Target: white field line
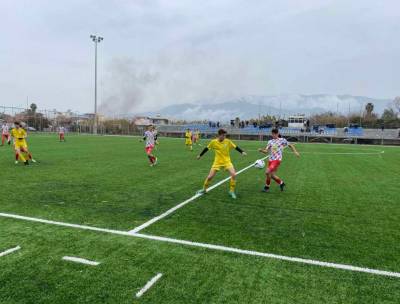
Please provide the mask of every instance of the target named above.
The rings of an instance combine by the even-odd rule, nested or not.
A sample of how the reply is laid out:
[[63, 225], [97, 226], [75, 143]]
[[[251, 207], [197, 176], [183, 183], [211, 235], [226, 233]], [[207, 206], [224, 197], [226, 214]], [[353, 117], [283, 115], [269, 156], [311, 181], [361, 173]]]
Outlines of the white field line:
[[262, 257], [298, 263], [338, 269], [346, 270], [356, 272], [360, 272], [384, 276], [395, 277], [400, 278], [400, 273], [373, 269], [343, 264], [340, 264], [315, 260], [286, 256], [260, 252], [250, 250], [246, 250], [224, 246], [188, 241], [169, 238], [149, 235], [139, 234], [134, 234], [134, 236], [143, 238], [148, 239], [172, 243], [204, 248], [246, 255]]
[[[365, 144], [357, 144], [356, 147], [373, 147], [377, 148], [379, 145], [379, 147], [388, 148], [395, 148], [399, 149], [400, 147], [400, 146], [392, 145], [383, 145]], [[303, 142], [299, 144], [314, 145], [329, 145], [344, 146], [348, 147], [350, 146], [349, 144], [339, 143], [321, 143], [313, 142], [303, 143]]]
[[[349, 144], [341, 143], [328, 143], [308, 142], [296, 142], [296, 144], [307, 145], [319, 145], [340, 146], [344, 146], [349, 147]], [[396, 145], [392, 145], [364, 144], [357, 144], [357, 147], [374, 147], [395, 148], [400, 149], [400, 146]], [[125, 137], [141, 138], [144, 136], [136, 135], [97, 135], [89, 134], [85, 133], [84, 135], [83, 133], [78, 135], [94, 136], [111, 137]], [[233, 141], [238, 142], [268, 142], [265, 140], [261, 141], [257, 139], [258, 140], [250, 140], [236, 139]], [[174, 137], [162, 136], [159, 138], [165, 139], [184, 140], [184, 137]], [[214, 138], [200, 138], [201, 141], [209, 141]], [[34, 135], [39, 137], [41, 135]], [[250, 150], [245, 150], [248, 151], [252, 151]]]
[[90, 226], [75, 224], [68, 223], [49, 220], [38, 218], [23, 216], [14, 214], [4, 213], [0, 213], [0, 217], [10, 218], [23, 220], [27, 221], [36, 222], [53, 225], [61, 226], [80, 229], [87, 230], [102, 232], [110, 233], [113, 234], [126, 235], [130, 235], [130, 233], [129, 232], [116, 230], [111, 229], [101, 228]]
[[149, 281], [146, 284], [137, 294], [136, 292], [136, 297], [139, 298], [149, 289], [162, 277], [162, 273], [159, 273], [155, 276]]
[[[380, 155], [385, 153], [385, 151], [381, 150], [383, 151], [369, 152], [312, 152], [310, 151], [300, 152], [299, 151], [300, 155], [305, 154], [325, 155]], [[252, 152], [256, 152], [259, 150], [245, 150], [247, 151]], [[293, 154], [293, 152], [289, 151], [285, 152], [288, 153]]]
[[[376, 152], [300, 152], [300, 154], [306, 154], [323, 155], [378, 155], [386, 153], [383, 151], [378, 151]], [[294, 153], [292, 152], [287, 152], [290, 153]]]
[[[195, 194], [195, 195], [181, 203], [170, 209], [158, 216], [129, 231], [131, 233], [136, 233], [148, 227], [158, 221], [166, 217], [187, 204], [193, 201], [199, 197], [203, 195], [201, 194]], [[207, 189], [207, 193], [211, 191], [222, 184], [230, 180], [230, 177], [228, 177], [211, 186]], [[252, 164], [240, 170], [236, 173], [238, 175], [252, 167], [253, 167], [255, 162], [252, 163]], [[261, 158], [264, 160], [268, 158], [270, 156], [268, 156]]]
[[62, 260], [74, 262], [88, 265], [95, 266], [99, 265], [100, 263], [95, 261], [91, 261], [86, 259], [75, 257], [64, 256], [62, 259]]
[[[104, 137], [116, 137], [137, 138], [141, 138], [144, 136], [136, 135], [101, 135], [103, 134], [95, 135], [87, 133], [82, 133], [80, 134], [72, 134], [71, 137], [89, 136]], [[304, 145], [321, 145], [340, 146], [344, 146], [349, 147], [349, 144], [333, 143], [327, 143], [307, 142], [299, 142], [299, 144]], [[357, 144], [357, 147], [379, 147], [400, 149], [400, 146], [396, 145], [392, 145], [364, 144]], [[235, 142], [266, 142], [268, 141], [252, 140], [235, 139]], [[48, 135], [34, 135], [34, 137], [45, 137], [47, 138], [58, 135], [58, 133], [53, 133]], [[184, 137], [167, 137], [163, 136], [159, 138], [165, 139], [184, 140]], [[213, 138], [201, 138], [200, 141], [209, 141]], [[253, 151], [251, 150], [245, 150], [248, 151]]]
[[10, 254], [21, 249], [21, 248], [22, 247], [18, 246], [7, 250], [0, 253], [0, 257]]
[[10, 218], [42, 223], [73, 228], [114, 234], [153, 240], [163, 242], [203, 248], [245, 255], [262, 257], [291, 262], [318, 266], [365, 273], [384, 276], [400, 278], [400, 273], [396, 272], [373, 269], [349, 265], [299, 258], [260, 252], [229, 247], [218, 245], [209, 244], [175, 239], [164, 237], [148, 235], [135, 233], [135, 235], [126, 231], [113, 230], [82, 225], [73, 224], [23, 216], [5, 213], [0, 213], [0, 217]]

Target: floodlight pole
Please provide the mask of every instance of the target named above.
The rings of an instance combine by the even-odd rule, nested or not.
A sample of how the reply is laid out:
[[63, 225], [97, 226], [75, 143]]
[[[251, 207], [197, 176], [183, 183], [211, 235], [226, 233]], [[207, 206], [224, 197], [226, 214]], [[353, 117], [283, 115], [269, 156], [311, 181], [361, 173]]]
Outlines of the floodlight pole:
[[95, 77], [94, 96], [94, 117], [93, 134], [97, 134], [98, 124], [97, 105], [97, 44], [101, 42], [104, 38], [99, 36], [94, 35], [90, 35], [90, 37], [94, 43], [95, 45]]

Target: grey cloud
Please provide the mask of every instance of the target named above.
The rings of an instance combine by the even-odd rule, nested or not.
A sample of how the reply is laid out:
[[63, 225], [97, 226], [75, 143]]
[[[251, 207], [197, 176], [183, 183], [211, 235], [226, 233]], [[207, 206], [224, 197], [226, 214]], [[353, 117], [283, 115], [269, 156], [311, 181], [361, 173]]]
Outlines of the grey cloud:
[[[57, 1], [17, 1], [5, 0], [0, 2], [0, 26], [4, 29], [0, 51], [0, 69], [8, 72], [0, 74], [0, 88], [4, 102], [10, 105], [23, 103], [27, 95], [32, 96], [42, 107], [91, 111], [93, 100], [93, 46], [88, 36], [94, 32], [106, 37], [99, 49], [100, 102], [106, 112], [108, 103], [114, 105], [114, 111], [154, 109], [174, 103], [194, 102], [198, 100], [213, 100], [224, 97], [239, 97], [251, 94], [266, 95], [327, 93], [332, 94], [350, 94], [392, 98], [399, 94], [400, 42], [397, 37], [400, 30], [400, 3], [394, 0], [380, 1], [365, 0], [353, 1], [286, 0], [278, 1], [258, 1], [226, 0], [197, 2], [165, 0], [118, 1], [71, 0], [60, 5]], [[122, 60], [130, 70], [116, 68]]]

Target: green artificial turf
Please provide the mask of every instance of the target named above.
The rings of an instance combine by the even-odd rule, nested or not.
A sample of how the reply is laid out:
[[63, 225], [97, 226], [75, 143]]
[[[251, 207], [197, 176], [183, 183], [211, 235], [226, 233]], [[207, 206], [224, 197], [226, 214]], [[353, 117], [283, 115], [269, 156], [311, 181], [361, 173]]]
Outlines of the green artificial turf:
[[[4, 218], [0, 217], [0, 252], [20, 244], [22, 250], [0, 258], [0, 303], [382, 303], [397, 303], [400, 296], [400, 279], [222, 252], [124, 236], [119, 236]], [[392, 147], [316, 144], [297, 144], [301, 159], [287, 152], [278, 173], [288, 186], [282, 194], [276, 185], [271, 186], [271, 193], [262, 193], [264, 178], [263, 170], [251, 168], [238, 176], [237, 188], [238, 200], [229, 199], [227, 182], [140, 232], [141, 233], [337, 263], [400, 272], [400, 203], [398, 187], [400, 183], [400, 149]], [[203, 147], [195, 147], [195, 152], [185, 151], [184, 140], [163, 138], [155, 153], [159, 158], [159, 166], [150, 168], [142, 144], [137, 137], [114, 137], [69, 136], [66, 143], [59, 143], [56, 136], [37, 136], [29, 138], [30, 149], [39, 163], [27, 167], [15, 164], [11, 147], [0, 147], [1, 181], [0, 212], [36, 217], [51, 220], [128, 231], [189, 198], [200, 188], [212, 162], [212, 152], [197, 161], [196, 156]], [[263, 143], [251, 141], [236, 141], [242, 148], [248, 151], [248, 157], [243, 157], [233, 150], [233, 161], [237, 169], [243, 168], [262, 156], [256, 151]], [[87, 266], [60, 260], [65, 255], [76, 256], [101, 262], [99, 266]], [[159, 272], [164, 276], [140, 299], [135, 299], [135, 293]], [[215, 182], [227, 176], [226, 172], [220, 172]]]

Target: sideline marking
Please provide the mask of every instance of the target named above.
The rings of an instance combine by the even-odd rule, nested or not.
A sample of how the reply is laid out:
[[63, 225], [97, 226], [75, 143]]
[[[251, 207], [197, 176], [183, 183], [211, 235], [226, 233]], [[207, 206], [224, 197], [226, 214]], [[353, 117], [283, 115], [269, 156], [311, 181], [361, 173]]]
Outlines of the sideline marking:
[[[380, 155], [385, 153], [385, 151], [383, 149], [382, 151], [370, 152], [315, 152], [309, 151], [299, 152], [301, 157], [302, 154], [306, 154], [325, 155]], [[259, 150], [245, 150], [247, 151], [252, 152], [256, 152]], [[294, 152], [288, 151], [284, 153], [294, 154], [292, 153]]]
[[163, 274], [161, 273], [159, 273], [155, 276], [149, 281], [146, 284], [137, 294], [136, 292], [136, 297], [139, 298], [149, 289], [161, 278]]
[[19, 246], [12, 248], [0, 253], [0, 257], [10, 254], [21, 249], [21, 247]]
[[[129, 233], [136, 233], [148, 227], [158, 221], [173, 213], [174, 212], [179, 209], [203, 195], [204, 194], [195, 194], [195, 195], [181, 203], [170, 209], [158, 216], [129, 231]], [[224, 183], [230, 180], [230, 177], [228, 177], [211, 186], [207, 189], [207, 193]], [[254, 166], [255, 162], [252, 163], [252, 164], [240, 170], [235, 174], [238, 175], [245, 171]], [[270, 157], [268, 156], [266, 156], [260, 159], [264, 160]]]
[[74, 262], [88, 265], [95, 266], [99, 265], [100, 263], [101, 262], [92, 261], [85, 259], [76, 257], [64, 256], [62, 259], [62, 260]]
[[[385, 153], [383, 150], [382, 151], [370, 152], [310, 152], [312, 151], [306, 152], [301, 152], [300, 155], [302, 154], [306, 154], [325, 155], [380, 155]], [[287, 152], [290, 153], [294, 153], [292, 152]]]
[[291, 262], [318, 266], [364, 273], [390, 277], [400, 278], [400, 273], [398, 272], [380, 270], [355, 266], [321, 261], [287, 256], [279, 255], [270, 253], [266, 253], [229, 247], [218, 245], [195, 242], [170, 238], [165, 237], [134, 233], [130, 233], [126, 231], [122, 231], [74, 224], [53, 221], [17, 215], [14, 214], [0, 213], [0, 217], [10, 218], [55, 225], [86, 230], [108, 233], [153, 240], [158, 241], [183, 245], [203, 248], [226, 252], [228, 252], [245, 255], [262, 257]]

